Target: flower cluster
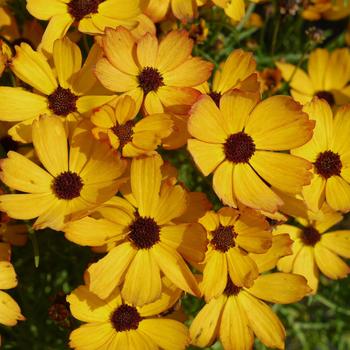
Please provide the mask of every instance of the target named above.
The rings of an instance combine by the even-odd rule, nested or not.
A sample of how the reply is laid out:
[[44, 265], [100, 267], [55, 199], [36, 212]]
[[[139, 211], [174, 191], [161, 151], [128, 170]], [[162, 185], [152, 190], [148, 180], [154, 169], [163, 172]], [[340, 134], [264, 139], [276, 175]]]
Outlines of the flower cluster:
[[[146, 0], [26, 0], [26, 9], [35, 18], [20, 29], [7, 6], [1, 7], [2, 15], [10, 24], [2, 33], [0, 70], [5, 82], [0, 85], [1, 161], [0, 230], [0, 324], [10, 326], [25, 320], [17, 303], [2, 290], [17, 287], [17, 277], [11, 261], [11, 245], [26, 245], [28, 234], [34, 242], [37, 229], [61, 231], [69, 243], [89, 247], [94, 256], [84, 268], [83, 285], [76, 285], [66, 298], [72, 316], [83, 323], [70, 333], [69, 346], [76, 350], [151, 349], [181, 350], [191, 345], [204, 348], [219, 340], [225, 350], [252, 349], [255, 337], [268, 347], [285, 349], [286, 330], [268, 303], [290, 304], [317, 293], [320, 273], [331, 279], [346, 278], [350, 270], [343, 258], [350, 258], [350, 231], [336, 227], [350, 210], [350, 73], [350, 54], [348, 48], [313, 50], [308, 57], [307, 71], [297, 62], [288, 63], [282, 56], [273, 60], [273, 67], [260, 67], [252, 53], [239, 48], [228, 50], [218, 42], [214, 43], [225, 59], [213, 60], [198, 48], [208, 37], [208, 29], [201, 14], [222, 12], [232, 27], [253, 26], [248, 22], [255, 5], [252, 1], [246, 13], [244, 0]], [[301, 15], [311, 20], [322, 18], [337, 19], [350, 13], [348, 6], [337, 6], [330, 1], [309, 1]], [[186, 166], [208, 185], [208, 190], [189, 185], [180, 173], [178, 154], [187, 157]], [[203, 299], [201, 309], [187, 320], [180, 304], [183, 298]], [[287, 10], [281, 6], [279, 16], [295, 15], [301, 9]], [[291, 95], [280, 93], [288, 84]]]

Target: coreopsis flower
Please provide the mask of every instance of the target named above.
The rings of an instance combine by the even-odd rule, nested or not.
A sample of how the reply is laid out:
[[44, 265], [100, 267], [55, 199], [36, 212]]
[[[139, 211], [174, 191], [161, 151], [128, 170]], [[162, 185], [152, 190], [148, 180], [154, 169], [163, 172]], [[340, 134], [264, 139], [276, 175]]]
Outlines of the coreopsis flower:
[[319, 271], [329, 278], [334, 279], [345, 278], [350, 272], [350, 267], [339, 257], [350, 258], [350, 230], [332, 230], [331, 228], [342, 220], [342, 215], [332, 210], [325, 204], [320, 211], [316, 213], [309, 212], [309, 219], [297, 218], [300, 227], [284, 224], [277, 227], [273, 234], [284, 233], [288, 233], [294, 242], [292, 248], [292, 255], [287, 256], [280, 259], [277, 265], [279, 269], [285, 272], [292, 272], [304, 276], [307, 280], [312, 294], [316, 294], [318, 288], [319, 278]]
[[291, 152], [294, 154], [304, 158], [313, 163], [313, 177], [310, 185], [303, 188], [303, 195], [307, 205], [311, 210], [316, 211], [326, 202], [332, 209], [347, 212], [350, 210], [350, 160], [349, 155], [350, 145], [350, 141], [348, 136], [350, 131], [350, 106], [348, 105], [339, 108], [333, 120], [333, 112], [329, 105], [325, 100], [314, 98], [312, 102], [304, 106], [304, 111], [308, 113], [311, 120], [316, 121], [313, 138], [307, 143]]
[[194, 87], [204, 82], [209, 78], [213, 65], [197, 57], [191, 57], [193, 42], [186, 31], [171, 31], [164, 39], [159, 42], [156, 36], [148, 33], [137, 42], [128, 30], [119, 26], [116, 30], [107, 28], [102, 41], [106, 57], [98, 61], [95, 72], [100, 81], [107, 89], [132, 96], [136, 102], [138, 109], [143, 102], [143, 107], [146, 114], [163, 113], [165, 109], [180, 114], [185, 114], [193, 103], [197, 100], [200, 94]]
[[57, 230], [61, 229], [65, 220], [78, 213], [82, 213], [110, 199], [117, 192], [119, 183], [117, 179], [123, 172], [125, 167], [123, 162], [106, 146], [94, 140], [90, 130], [86, 131], [84, 125], [77, 126], [67, 146], [67, 137], [63, 122], [59, 118], [51, 116], [43, 116], [33, 122], [33, 140], [34, 148], [43, 168], [16, 152], [10, 151], [7, 158], [0, 161], [1, 170], [0, 177], [3, 182], [11, 188], [24, 193], [16, 194], [5, 194], [0, 196], [0, 210], [7, 213], [9, 217], [24, 220], [38, 218], [34, 224], [34, 229], [41, 229], [47, 227]]
[[115, 288], [123, 283], [122, 296], [127, 302], [140, 306], [154, 301], [161, 296], [161, 271], [172, 282], [181, 289], [192, 294], [199, 295], [198, 284], [182, 257], [199, 262], [203, 260], [206, 242], [204, 229], [198, 224], [174, 224], [173, 220], [182, 215], [186, 209], [186, 191], [179, 185], [174, 185], [168, 181], [161, 182], [161, 158], [157, 155], [145, 158], [133, 158], [130, 171], [131, 193], [124, 195], [124, 199], [116, 196], [99, 209], [97, 219], [92, 216], [68, 223], [64, 229], [67, 239], [82, 245], [101, 246], [109, 242], [116, 242], [115, 248], [110, 249], [107, 255], [89, 267], [87, 271], [90, 283], [90, 291], [102, 298], [107, 298]]
[[78, 24], [78, 30], [83, 33], [92, 34], [102, 34], [106, 27], [115, 27], [122, 25], [130, 29], [137, 26], [137, 22], [136, 17], [141, 13], [140, 0], [131, 0], [126, 2], [123, 0], [90, 0], [86, 1], [76, 0], [27, 0], [27, 9], [31, 15], [40, 20], [49, 21], [42, 39], [41, 45], [41, 49], [48, 53], [52, 53], [54, 41], [57, 39], [63, 38], [74, 21]]
[[109, 105], [106, 105], [94, 111], [92, 115], [91, 120], [96, 127], [92, 131], [96, 138], [102, 140], [106, 140], [115, 149], [120, 151], [124, 157], [132, 157], [139, 156], [143, 154], [149, 155], [154, 153], [155, 149], [160, 145], [162, 140], [171, 134], [173, 123], [170, 116], [166, 114], [156, 114], [150, 115], [138, 121], [134, 120], [138, 112], [135, 102], [130, 96], [126, 95], [120, 97], [116, 103], [115, 108]]
[[0, 243], [0, 324], [7, 326], [12, 326], [16, 325], [19, 320], [23, 320], [25, 319], [21, 313], [20, 308], [14, 299], [10, 295], [3, 291], [4, 290], [11, 289], [17, 286], [17, 279], [15, 271], [11, 263], [8, 261], [10, 257], [10, 250], [9, 246], [3, 243]]
[[[164, 284], [163, 291], [159, 300], [141, 307], [136, 307], [124, 301], [118, 287], [107, 300], [102, 300], [89, 291], [88, 287], [81, 286], [74, 290], [67, 298], [72, 313], [74, 317], [86, 323], [74, 330], [70, 335], [70, 346], [76, 350], [101, 349], [109, 350], [120, 349], [130, 350], [139, 349], [147, 349], [184, 350], [189, 342], [188, 329], [181, 323], [172, 319], [158, 316], [173, 306], [181, 295], [181, 291], [163, 278]], [[141, 281], [134, 281], [140, 289], [146, 288]]]
[[220, 101], [220, 110], [209, 96], [203, 96], [192, 108], [188, 126], [189, 131], [193, 138], [188, 140], [188, 148], [197, 166], [206, 176], [213, 172], [213, 189], [222, 201], [232, 207], [236, 207], [238, 201], [251, 208], [274, 212], [283, 204], [282, 199], [274, 192], [273, 188], [288, 193], [300, 193], [304, 185], [310, 184], [311, 176], [309, 169], [313, 166], [309, 162], [302, 158], [285, 153], [275, 152], [289, 150], [298, 145], [303, 145], [311, 138], [314, 122], [309, 120], [307, 114], [302, 111], [302, 106], [289, 97], [285, 96], [273, 96], [263, 101], [259, 101], [254, 94], [234, 90], [223, 95]]
[[281, 88], [282, 75], [280, 70], [275, 68], [266, 68], [260, 72], [259, 73], [259, 77], [261, 81], [261, 88], [262, 92], [268, 93], [270, 95], [274, 94], [277, 91]]
[[213, 3], [219, 7], [223, 8], [225, 12], [226, 15], [236, 22], [241, 20], [245, 14], [245, 2], [242, 0], [212, 0]]
[[199, 312], [193, 321], [190, 327], [190, 333], [191, 343], [196, 346], [205, 347], [213, 343], [215, 339], [219, 338], [225, 350], [238, 349], [252, 349], [255, 335], [265, 346], [273, 348], [284, 349], [284, 342], [286, 334], [283, 324], [271, 309], [264, 301], [272, 303], [286, 304], [296, 302], [302, 299], [309, 290], [304, 277], [298, 275], [281, 273], [273, 273], [269, 274], [260, 275], [255, 281], [252, 287], [248, 288], [242, 288], [235, 285], [229, 277], [223, 294], [210, 300]]
[[226, 61], [222, 63], [217, 71], [215, 72], [211, 89], [208, 83], [205, 83], [198, 87], [200, 91], [209, 95], [219, 107], [221, 96], [230, 90], [237, 89], [249, 92], [256, 92], [259, 96], [260, 87], [257, 77], [258, 78], [256, 71], [256, 62], [251, 52], [246, 52], [240, 49], [236, 49], [230, 53]]
[[336, 49], [331, 53], [324, 49], [316, 49], [309, 56], [307, 73], [294, 65], [280, 62], [276, 63], [282, 74], [284, 80], [290, 82], [291, 94], [295, 100], [303, 104], [311, 101], [314, 96], [325, 99], [331, 106], [336, 105], [341, 105], [350, 102], [350, 85], [348, 84], [350, 79], [350, 53], [345, 47], [341, 49]]
[[0, 120], [12, 122], [20, 122], [9, 130], [9, 135], [18, 142], [31, 142], [31, 125], [33, 121], [43, 114], [55, 115], [67, 120], [67, 126], [70, 122], [79, 120], [83, 114], [111, 100], [113, 96], [106, 96], [94, 95], [90, 92], [97, 82], [91, 68], [100, 54], [97, 46], [91, 49], [90, 54], [82, 67], [82, 57], [79, 47], [67, 38], [55, 41], [53, 55], [54, 68], [51, 68], [46, 58], [40, 52], [34, 51], [26, 42], [16, 47], [16, 55], [12, 60], [10, 67], [18, 78], [33, 88], [35, 92], [31, 92], [18, 87], [0, 87]]
[[203, 278], [201, 288], [205, 297], [209, 300], [222, 294], [227, 283], [227, 275], [232, 280], [234, 284], [241, 287], [245, 286], [250, 287], [259, 274], [257, 266], [247, 253], [249, 252], [262, 253], [266, 252], [271, 247], [272, 239], [272, 235], [269, 229], [269, 225], [263, 217], [253, 210], [247, 209], [240, 211], [231, 208], [223, 207], [216, 213], [212, 211], [206, 213], [199, 221], [206, 228], [209, 243], [204, 263]]

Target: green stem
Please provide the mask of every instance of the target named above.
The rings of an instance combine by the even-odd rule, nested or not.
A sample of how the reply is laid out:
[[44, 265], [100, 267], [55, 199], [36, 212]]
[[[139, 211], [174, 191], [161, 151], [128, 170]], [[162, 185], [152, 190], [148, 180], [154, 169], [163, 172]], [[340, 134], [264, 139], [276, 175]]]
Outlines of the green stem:
[[28, 230], [30, 240], [31, 240], [33, 248], [34, 254], [34, 264], [37, 269], [39, 266], [40, 254], [39, 250], [39, 246], [38, 241], [36, 235], [36, 231], [35, 231], [30, 223], [26, 221], [26, 226]]
[[314, 299], [320, 303], [326, 306], [330, 309], [336, 311], [334, 312], [340, 313], [345, 315], [350, 316], [350, 310], [340, 307], [324, 297], [322, 295], [318, 294], [314, 296]]
[[237, 31], [241, 31], [244, 27], [245, 25], [249, 20], [251, 16], [255, 9], [256, 5], [255, 3], [250, 3], [245, 14], [245, 15], [237, 26], [237, 28], [236, 26]]

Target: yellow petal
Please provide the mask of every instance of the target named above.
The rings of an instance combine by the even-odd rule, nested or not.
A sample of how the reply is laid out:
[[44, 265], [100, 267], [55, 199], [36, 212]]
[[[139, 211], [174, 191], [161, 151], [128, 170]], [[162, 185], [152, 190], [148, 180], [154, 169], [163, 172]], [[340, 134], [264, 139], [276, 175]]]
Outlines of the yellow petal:
[[325, 90], [337, 89], [341, 89], [345, 86], [349, 79], [350, 73], [350, 56], [347, 49], [343, 48], [344, 49], [338, 49], [333, 51], [330, 55], [329, 61], [327, 67], [326, 66], [325, 79], [324, 84]]
[[102, 323], [91, 323], [85, 324], [76, 329], [71, 332], [69, 340], [69, 346], [75, 349], [79, 349], [92, 350], [100, 348], [101, 349], [106, 348], [116, 335], [114, 328], [112, 326], [111, 322], [104, 322]]
[[11, 263], [6, 261], [0, 261], [0, 272], [1, 270], [0, 277], [0, 289], [10, 289], [16, 287], [17, 283], [17, 280], [15, 271]]
[[141, 68], [148, 67], [155, 67], [158, 51], [158, 41], [156, 36], [149, 33], [145, 34], [138, 43], [137, 48], [137, 55], [138, 61], [141, 67]]
[[78, 112], [82, 114], [88, 112], [109, 102], [115, 97], [113, 96], [108, 95], [106, 96], [83, 96], [79, 97], [76, 103], [76, 105]]
[[248, 164], [236, 164], [234, 171], [234, 183], [239, 184], [239, 185], [234, 187], [234, 191], [237, 198], [239, 200], [244, 204], [252, 208], [265, 210], [272, 213], [276, 211], [283, 203], [281, 199], [264, 183], [252, 169]]
[[185, 259], [190, 261], [199, 262], [203, 261], [207, 243], [206, 233], [201, 225], [195, 223], [191, 224], [179, 224], [168, 226], [163, 226], [161, 229], [161, 241], [165, 243], [169, 246], [177, 250]]
[[218, 298], [214, 298], [201, 309], [192, 322], [190, 328], [190, 332], [191, 344], [202, 348], [212, 344], [215, 339], [218, 335], [219, 320], [223, 310], [225, 303], [226, 299], [223, 295]]
[[66, 38], [59, 39], [54, 42], [53, 51], [53, 58], [60, 86], [64, 88], [68, 88], [71, 86], [70, 82], [73, 75], [78, 72], [81, 67], [82, 62], [82, 58], [80, 50], [78, 46], [69, 39], [70, 38], [64, 37]]
[[174, 69], [184, 62], [191, 55], [193, 44], [192, 40], [188, 38], [189, 34], [184, 30], [180, 31], [172, 31], [160, 42], [156, 66], [161, 73], [164, 73]]
[[207, 95], [203, 95], [200, 99], [192, 108], [190, 114], [191, 115], [188, 122], [188, 129], [191, 135], [200, 140], [212, 143], [224, 143], [228, 136], [225, 131], [222, 124], [222, 118], [221, 114], [219, 110], [211, 98]]
[[315, 173], [311, 181], [311, 184], [306, 186], [302, 189], [302, 193], [305, 200], [305, 202], [310, 210], [314, 211], [318, 211], [322, 206], [325, 200], [325, 190], [326, 180], [322, 177], [316, 174]]
[[186, 326], [179, 322], [174, 320], [166, 319], [155, 318], [153, 319], [146, 319], [141, 321], [138, 329], [143, 333], [152, 339], [159, 347], [163, 349], [176, 350], [181, 350], [186, 348], [189, 342], [188, 330]]
[[18, 194], [0, 195], [0, 210], [7, 213], [11, 217], [17, 219], [23, 220], [27, 220], [35, 218], [39, 216], [48, 209], [55, 200], [54, 194], [49, 193], [40, 193], [36, 194]]
[[0, 175], [1, 180], [8, 186], [21, 192], [40, 193], [50, 193], [53, 179], [50, 175], [37, 165], [25, 157], [18, 153], [13, 151], [10, 151], [7, 158], [0, 161], [2, 172]]
[[223, 118], [222, 122], [227, 134], [234, 134], [243, 130], [251, 112], [255, 106], [257, 104], [258, 100], [255, 94], [244, 92], [238, 90], [234, 90], [224, 94], [220, 100], [220, 109], [222, 113]]
[[155, 91], [150, 91], [145, 97], [144, 104], [144, 108], [147, 115], [151, 114], [162, 113], [164, 112], [164, 109], [161, 101], [158, 95]]
[[262, 254], [248, 254], [254, 260], [258, 267], [259, 273], [265, 272], [274, 268], [281, 257], [288, 255], [292, 253], [291, 246], [293, 243], [288, 234], [279, 234], [273, 236], [272, 241], [272, 245], [270, 249], [266, 253]]
[[299, 275], [286, 273], [280, 273], [276, 272], [259, 276], [254, 282], [254, 285], [248, 289], [248, 292], [257, 298], [273, 303], [286, 304], [293, 303], [301, 300], [310, 290], [304, 277]]
[[309, 246], [303, 246], [298, 253], [295, 258], [292, 272], [301, 275], [305, 277], [309, 286], [312, 290], [312, 294], [317, 293], [318, 283], [318, 278], [319, 274], [315, 260], [313, 247]]
[[53, 16], [58, 14], [62, 14], [66, 12], [67, 12], [67, 7], [66, 2], [68, 1], [55, 0], [51, 0], [48, 6], [47, 0], [28, 0], [27, 3], [27, 9], [31, 15], [41, 20], [48, 20]]
[[65, 171], [68, 171], [68, 153], [66, 132], [62, 122], [59, 118], [51, 116], [44, 116], [33, 122], [33, 141], [36, 152], [41, 162], [50, 173], [55, 177]]
[[54, 92], [57, 87], [57, 83], [52, 70], [49, 64], [45, 58], [42, 54], [33, 50], [30, 45], [26, 43], [22, 43], [21, 46], [16, 46], [16, 55], [11, 64], [11, 68], [18, 78], [25, 82], [44, 94], [49, 95]]
[[226, 257], [223, 253], [213, 250], [208, 257], [203, 271], [203, 280], [201, 284], [201, 289], [206, 299], [209, 300], [222, 294], [226, 286], [227, 280], [227, 273], [228, 273]]
[[151, 252], [146, 249], [139, 249], [137, 252], [126, 273], [122, 291], [123, 299], [134, 305], [141, 306], [151, 303], [160, 298], [162, 288], [159, 268]]
[[260, 151], [256, 151], [250, 161], [251, 164], [256, 172], [271, 185], [284, 192], [296, 194], [301, 193], [303, 186], [310, 184], [312, 175], [309, 170], [312, 168], [312, 164], [304, 159], [303, 158], [283, 153]]
[[249, 326], [257, 337], [267, 346], [273, 348], [284, 349], [284, 342], [286, 334], [283, 325], [279, 319], [267, 305], [263, 302], [257, 299], [245, 292], [241, 292], [243, 293], [239, 293], [238, 298], [239, 303], [243, 306], [249, 321]]
[[105, 54], [108, 60], [113, 66], [115, 68], [127, 74], [135, 76], [139, 74], [139, 69], [134, 61], [133, 52], [134, 47], [135, 43], [134, 39], [129, 31], [121, 26], [116, 29], [107, 28], [105, 32], [105, 36], [103, 38], [103, 46]]
[[113, 311], [107, 302], [102, 300], [88, 290], [87, 286], [80, 286], [67, 296], [67, 301], [70, 305], [70, 310], [73, 316], [79, 320], [85, 322], [106, 322], [109, 320], [110, 316]]
[[139, 214], [144, 217], [147, 217], [154, 213], [158, 205], [161, 177], [160, 167], [162, 163], [160, 156], [153, 156], [151, 157], [137, 159], [133, 159], [131, 166], [131, 188], [136, 200]]
[[177, 87], [193, 87], [199, 85], [204, 82], [207, 81], [211, 74], [213, 68], [213, 64], [205, 61], [197, 57], [192, 58], [188, 59], [183, 63], [174, 69], [163, 74], [164, 84]]
[[340, 231], [335, 231], [321, 235], [321, 244], [336, 254], [340, 255], [346, 258], [350, 258], [350, 231], [348, 230], [338, 230]]
[[238, 84], [245, 79], [255, 71], [256, 67], [256, 63], [253, 57], [252, 53], [243, 51], [242, 49], [237, 49], [232, 52], [224, 63], [220, 77], [220, 78], [213, 87], [215, 91], [219, 92], [222, 94], [233, 88], [237, 87]]
[[84, 246], [100, 246], [110, 241], [118, 241], [124, 237], [125, 226], [119, 225], [104, 219], [95, 219], [90, 217], [86, 217], [79, 220], [69, 222], [64, 226], [63, 230], [67, 239], [77, 244]]
[[53, 44], [56, 39], [63, 38], [68, 31], [74, 20], [70, 13], [66, 13], [62, 14], [58, 14], [53, 16], [50, 20], [43, 35], [41, 43], [39, 46], [40, 50], [43, 50], [46, 54], [51, 54], [53, 50]]
[[16, 302], [6, 293], [2, 291], [0, 291], [0, 324], [2, 324], [6, 326], [12, 326], [16, 325], [18, 320], [23, 320], [25, 319], [21, 314], [20, 308]]
[[47, 99], [45, 97], [26, 91], [21, 88], [16, 88], [0, 86], [0, 120], [5, 121], [20, 121], [30, 119], [49, 112], [48, 107]]
[[194, 295], [199, 296], [200, 292], [198, 287], [197, 282], [192, 273], [188, 267], [185, 263], [182, 257], [173, 249], [162, 243], [158, 243], [158, 244], [154, 246], [152, 250], [152, 254], [156, 260], [158, 264], [160, 269], [168, 279], [181, 289]]
[[245, 11], [245, 2], [242, 0], [237, 0], [239, 1], [234, 1], [228, 2], [224, 9], [226, 14], [231, 18], [235, 21], [239, 21], [244, 17]]
[[325, 191], [326, 195], [326, 200], [328, 204], [332, 209], [344, 212], [348, 212], [350, 209], [350, 184], [345, 181], [344, 179], [339, 176], [333, 176], [326, 180], [326, 187]]
[[183, 214], [187, 207], [187, 193], [180, 185], [172, 186], [163, 185], [161, 193], [159, 198], [158, 205], [153, 212], [149, 214], [154, 217], [158, 225], [163, 225], [169, 222]]
[[223, 147], [221, 144], [212, 143], [208, 143], [194, 139], [188, 139], [188, 149], [194, 159], [196, 164], [203, 173], [206, 176], [213, 172], [217, 167], [225, 158]]
[[138, 84], [136, 77], [123, 72], [116, 68], [106, 59], [102, 58], [97, 62], [95, 72], [97, 77], [103, 86], [108, 89], [117, 92], [123, 92], [131, 90], [137, 88]]
[[[115, 110], [115, 118], [117, 122], [121, 125], [126, 123], [126, 122], [135, 118], [138, 112], [137, 107], [136, 109], [136, 104], [133, 98], [127, 95], [118, 98], [116, 103]], [[143, 118], [141, 121], [144, 120]]]
[[329, 64], [329, 52], [325, 49], [321, 49], [319, 48], [313, 51], [312, 51], [309, 57], [308, 64], [308, 72], [313, 85], [315, 91], [325, 91], [325, 75], [327, 68]]
[[258, 275], [258, 270], [256, 265], [254, 261], [246, 254], [242, 252], [236, 248], [231, 248], [226, 254], [229, 274], [232, 281], [235, 285], [240, 287], [244, 286], [249, 287], [253, 284]]
[[273, 96], [261, 102], [254, 108], [248, 121], [245, 130], [253, 139], [257, 149], [268, 150], [286, 150], [298, 147], [304, 144], [311, 139], [315, 122], [309, 120], [308, 115], [302, 111], [302, 106], [290, 97], [286, 96]]
[[333, 151], [341, 155], [345, 154], [345, 153], [349, 152], [350, 148], [350, 142], [347, 136], [350, 130], [350, 124], [349, 120], [350, 114], [350, 110], [349, 106], [345, 105], [345, 106], [339, 108], [336, 114], [334, 121], [334, 136], [332, 148]]
[[228, 298], [223, 311], [221, 320], [220, 325], [220, 339], [225, 349], [229, 349], [246, 350], [252, 349], [253, 344], [254, 340], [254, 336], [251, 328], [248, 321], [247, 312], [245, 311], [237, 298], [233, 296]]
[[87, 271], [90, 279], [90, 291], [103, 299], [109, 296], [116, 286], [121, 284], [125, 272], [130, 264], [136, 253], [136, 251], [128, 242], [120, 245], [112, 249], [106, 256], [90, 266]]
[[315, 245], [314, 254], [315, 254], [315, 258], [317, 265], [323, 274], [332, 279], [336, 279], [345, 278], [350, 272], [350, 267], [340, 258], [330, 250], [325, 247], [322, 243], [320, 243]]
[[279, 62], [275, 64], [281, 72], [284, 80], [290, 83], [291, 88], [308, 95], [314, 95], [315, 89], [308, 75], [301, 69], [293, 65], [286, 63]]
[[213, 180], [213, 188], [215, 192], [222, 201], [225, 204], [233, 207], [237, 207], [236, 196], [234, 192], [235, 188], [234, 187], [234, 179], [235, 165], [231, 162], [225, 161], [217, 167], [214, 173]]

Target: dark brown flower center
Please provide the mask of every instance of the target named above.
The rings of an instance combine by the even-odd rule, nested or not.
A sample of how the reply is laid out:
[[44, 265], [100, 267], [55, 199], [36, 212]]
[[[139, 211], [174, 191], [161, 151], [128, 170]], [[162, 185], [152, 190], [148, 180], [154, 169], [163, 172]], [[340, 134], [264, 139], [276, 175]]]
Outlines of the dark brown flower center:
[[232, 162], [237, 163], [247, 163], [254, 153], [255, 151], [255, 145], [253, 140], [250, 136], [243, 132], [239, 132], [229, 136], [226, 141], [224, 145], [224, 151], [227, 159]]
[[70, 113], [75, 112], [77, 111], [76, 102], [78, 98], [79, 97], [72, 93], [70, 89], [65, 89], [59, 86], [52, 94], [48, 96], [49, 106], [49, 107], [53, 112], [55, 114], [59, 116], [66, 116]]
[[99, 4], [105, 0], [71, 0], [68, 5], [68, 10], [71, 15], [78, 21], [91, 14], [97, 13]]
[[127, 143], [128, 143], [132, 140], [133, 132], [132, 128], [133, 128], [135, 124], [134, 122], [130, 120], [125, 123], [126, 124], [120, 125], [115, 125], [112, 129], [112, 130], [119, 140], [121, 150]]
[[237, 233], [235, 233], [234, 228], [233, 226], [224, 226], [220, 225], [216, 230], [211, 233], [213, 237], [210, 242], [214, 249], [219, 251], [224, 252], [228, 251], [230, 248], [235, 246], [235, 238], [237, 237]]
[[120, 306], [112, 313], [111, 317], [111, 321], [113, 326], [117, 332], [129, 331], [130, 330], [135, 330], [137, 329], [142, 318], [136, 308], [125, 304], [124, 304]]
[[307, 245], [314, 246], [321, 238], [321, 236], [317, 229], [316, 229], [312, 226], [308, 226], [303, 229], [301, 238], [304, 244]]
[[70, 200], [79, 196], [82, 188], [83, 184], [81, 177], [77, 174], [69, 171], [65, 171], [56, 177], [53, 182], [52, 189], [56, 196], [60, 199]]
[[217, 92], [213, 91], [209, 93], [209, 95], [215, 103], [217, 106], [218, 108], [220, 105], [221, 94]]
[[238, 295], [241, 289], [241, 287], [236, 286], [232, 281], [230, 277], [228, 275], [227, 279], [227, 283], [223, 293], [228, 296], [237, 295]]
[[159, 242], [160, 238], [160, 229], [156, 222], [152, 218], [146, 217], [137, 217], [134, 221], [130, 226], [129, 238], [135, 245], [139, 249], [149, 249], [155, 244]]
[[342, 167], [342, 163], [339, 155], [331, 151], [326, 151], [319, 154], [314, 164], [317, 175], [318, 174], [327, 179], [335, 175], [340, 175]]
[[314, 95], [316, 96], [323, 99], [327, 101], [330, 106], [334, 106], [335, 104], [335, 99], [332, 93], [328, 91], [319, 91]]
[[163, 86], [164, 85], [163, 80], [163, 78], [159, 71], [155, 68], [149, 67], [145, 67], [141, 72], [138, 77], [139, 85], [143, 90], [145, 94], [146, 94], [152, 91], [157, 91], [159, 87]]

